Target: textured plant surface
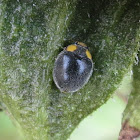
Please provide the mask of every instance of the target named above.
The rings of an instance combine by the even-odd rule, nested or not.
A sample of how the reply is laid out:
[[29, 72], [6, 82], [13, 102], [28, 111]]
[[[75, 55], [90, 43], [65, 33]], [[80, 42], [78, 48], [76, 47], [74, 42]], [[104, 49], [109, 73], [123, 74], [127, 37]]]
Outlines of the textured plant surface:
[[[123, 119], [122, 124], [123, 124], [122, 129], [120, 135], [120, 140], [126, 139], [131, 140], [132, 140], [140, 136], [140, 63], [137, 62], [137, 64], [133, 66], [133, 73], [134, 71], [133, 78], [133, 90], [129, 98], [129, 101], [123, 115]], [[139, 62], [140, 57], [140, 53], [139, 52], [138, 60]]]
[[[120, 83], [125, 73], [129, 71], [133, 63], [139, 47], [139, 34], [140, 4], [139, 0], [100, 0], [96, 1], [86, 0], [28, 0], [1, 0], [0, 3], [0, 81], [0, 100], [4, 103], [12, 117], [16, 122], [27, 140], [66, 140], [81, 120], [105, 103]], [[52, 77], [53, 64], [57, 55], [59, 54], [63, 47], [76, 41], [81, 41], [87, 44], [93, 57], [94, 65], [94, 72], [87, 85], [76, 93], [60, 93], [53, 82]]]

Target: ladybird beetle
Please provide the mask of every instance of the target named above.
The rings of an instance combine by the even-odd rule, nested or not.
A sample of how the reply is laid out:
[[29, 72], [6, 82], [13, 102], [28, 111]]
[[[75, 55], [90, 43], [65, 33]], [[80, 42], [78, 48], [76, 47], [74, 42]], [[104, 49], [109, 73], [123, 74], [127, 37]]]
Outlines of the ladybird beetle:
[[87, 44], [85, 44], [81, 42], [75, 42], [75, 43], [64, 48], [64, 49], [57, 57], [54, 65], [53, 74], [53, 78], [56, 85], [62, 93], [63, 92], [75, 92], [79, 90], [81, 88], [87, 83], [89, 79], [92, 74], [93, 70], [93, 66], [92, 57], [86, 45]]

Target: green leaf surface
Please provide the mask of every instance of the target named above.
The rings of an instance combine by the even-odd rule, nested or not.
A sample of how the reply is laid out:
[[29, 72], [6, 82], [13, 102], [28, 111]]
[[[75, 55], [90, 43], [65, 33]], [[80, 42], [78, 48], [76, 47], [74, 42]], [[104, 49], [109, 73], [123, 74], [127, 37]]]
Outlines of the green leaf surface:
[[[140, 16], [139, 14], [140, 4], [139, 0], [123, 0], [92, 1], [90, 0], [44, 0], [39, 1], [35, 0], [24, 1], [14, 0], [2, 0], [0, 3], [0, 55], [0, 99], [6, 106], [11, 115], [21, 128], [27, 140], [66, 140], [82, 119], [104, 104], [118, 86], [122, 79], [125, 73], [129, 71], [134, 61], [138, 49], [139, 23]], [[81, 41], [87, 44], [93, 57], [94, 65], [94, 72], [87, 85], [77, 92], [75, 93], [60, 93], [53, 81], [52, 76], [52, 72], [55, 59], [62, 49], [75, 41]]]
[[[140, 57], [140, 52], [137, 57], [137, 61], [135, 62], [137, 62], [133, 67], [133, 88], [132, 92], [129, 97], [128, 103], [125, 110], [123, 114], [122, 124], [122, 128], [120, 132], [119, 140], [128, 139], [135, 139], [139, 137], [140, 139], [139, 135], [140, 137], [140, 65], [139, 61]], [[140, 43], [140, 38], [138, 40]]]
[[[140, 63], [137, 64], [136, 63], [133, 67], [133, 90], [129, 98], [129, 100], [126, 108], [123, 115], [123, 123], [125, 123], [127, 121], [131, 127], [133, 127], [139, 130], [140, 133]], [[140, 52], [138, 56], [138, 62], [140, 58]]]

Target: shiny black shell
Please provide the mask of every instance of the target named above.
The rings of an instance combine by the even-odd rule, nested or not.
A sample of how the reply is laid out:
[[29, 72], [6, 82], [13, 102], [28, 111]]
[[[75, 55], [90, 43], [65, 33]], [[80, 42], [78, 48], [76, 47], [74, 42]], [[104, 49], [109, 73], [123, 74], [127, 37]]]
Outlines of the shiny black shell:
[[67, 51], [66, 48], [60, 53], [56, 59], [54, 66], [53, 73], [53, 78], [56, 85], [62, 93], [63, 92], [75, 92], [84, 86], [88, 81], [92, 73], [93, 69], [93, 64], [92, 59], [89, 59], [86, 54], [87, 47], [82, 47], [84, 46], [77, 45], [77, 49], [75, 51], [71, 52], [72, 51]]

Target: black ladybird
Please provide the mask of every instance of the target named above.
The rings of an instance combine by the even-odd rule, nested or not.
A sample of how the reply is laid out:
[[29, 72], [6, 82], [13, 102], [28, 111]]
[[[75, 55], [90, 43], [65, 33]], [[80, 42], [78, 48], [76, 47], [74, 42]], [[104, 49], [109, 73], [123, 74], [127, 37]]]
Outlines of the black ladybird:
[[84, 43], [80, 42], [75, 42], [77, 43], [68, 46], [64, 48], [64, 49], [57, 57], [54, 65], [53, 74], [53, 78], [56, 85], [62, 93], [63, 92], [75, 92], [82, 88], [88, 81], [92, 74], [93, 70], [93, 66], [92, 57], [87, 47]]

